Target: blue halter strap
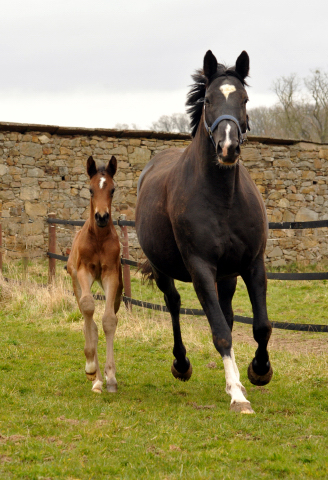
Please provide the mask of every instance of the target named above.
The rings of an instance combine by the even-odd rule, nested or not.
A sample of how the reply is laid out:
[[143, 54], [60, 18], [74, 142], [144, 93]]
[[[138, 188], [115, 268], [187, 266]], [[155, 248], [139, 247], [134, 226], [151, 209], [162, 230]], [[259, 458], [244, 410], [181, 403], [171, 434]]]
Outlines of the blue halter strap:
[[208, 125], [206, 121], [205, 114], [205, 103], [204, 106], [204, 124], [205, 128], [208, 133], [211, 140], [215, 149], [216, 149], [216, 145], [213, 137], [213, 133], [221, 121], [226, 120], [233, 121], [236, 125], [238, 129], [239, 144], [243, 144], [243, 135], [238, 120], [234, 117], [230, 115], [222, 115], [217, 118], [210, 127]]

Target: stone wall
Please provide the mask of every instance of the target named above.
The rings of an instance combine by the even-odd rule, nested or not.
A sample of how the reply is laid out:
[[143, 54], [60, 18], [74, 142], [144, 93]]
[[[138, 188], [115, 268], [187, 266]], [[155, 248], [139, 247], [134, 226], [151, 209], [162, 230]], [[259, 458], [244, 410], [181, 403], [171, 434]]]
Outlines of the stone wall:
[[[92, 154], [96, 161], [107, 162], [113, 154], [118, 159], [118, 170], [115, 178], [117, 185], [113, 206], [113, 218], [125, 213], [127, 219], [134, 219], [137, 180], [143, 167], [155, 153], [170, 147], [186, 147], [190, 142], [189, 135], [142, 131], [90, 130], [38, 125], [6, 124], [0, 125], [0, 201], [2, 205], [3, 244], [7, 258], [18, 258], [22, 256], [37, 257], [46, 255], [48, 239], [48, 225], [45, 220], [49, 212], [54, 212], [58, 218], [79, 220], [88, 218], [89, 193], [86, 163], [88, 156]], [[302, 221], [328, 218], [328, 146], [287, 140], [251, 137], [242, 149], [242, 160], [256, 183], [266, 203], [269, 221]], [[314, 263], [328, 259], [327, 228], [314, 230], [271, 231], [266, 254], [268, 263], [277, 266], [294, 261], [302, 263]], [[76, 227], [57, 227], [57, 252], [65, 254], [70, 247]], [[129, 235], [132, 258], [137, 259], [140, 254], [134, 229], [129, 229]]]

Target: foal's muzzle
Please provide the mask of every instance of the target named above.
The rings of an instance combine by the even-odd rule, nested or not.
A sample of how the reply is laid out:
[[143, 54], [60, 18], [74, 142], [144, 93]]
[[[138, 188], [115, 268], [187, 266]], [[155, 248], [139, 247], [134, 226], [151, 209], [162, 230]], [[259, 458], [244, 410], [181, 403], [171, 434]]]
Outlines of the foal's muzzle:
[[102, 228], [107, 226], [109, 221], [109, 213], [106, 212], [104, 215], [101, 215], [98, 211], [95, 215], [95, 219], [97, 224], [97, 226]]

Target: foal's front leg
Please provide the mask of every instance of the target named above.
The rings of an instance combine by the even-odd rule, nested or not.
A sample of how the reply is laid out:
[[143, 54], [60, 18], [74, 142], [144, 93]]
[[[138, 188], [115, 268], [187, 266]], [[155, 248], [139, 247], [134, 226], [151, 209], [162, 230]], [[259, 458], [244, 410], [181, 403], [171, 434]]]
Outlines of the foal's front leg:
[[84, 351], [86, 358], [85, 372], [88, 379], [93, 382], [92, 390], [97, 393], [101, 393], [103, 380], [100, 372], [97, 353], [98, 333], [98, 329], [96, 324], [93, 319], [93, 316], [95, 308], [95, 303], [91, 293], [91, 289], [94, 279], [91, 273], [85, 268], [85, 267], [81, 267], [77, 273], [77, 277], [81, 290], [81, 296], [79, 300], [79, 306], [84, 319], [84, 324], [85, 346]]
[[215, 272], [206, 264], [198, 260], [193, 264], [193, 268], [190, 269], [195, 290], [209, 322], [212, 332], [213, 342], [215, 347], [222, 356], [225, 371], [226, 383], [226, 391], [231, 397], [230, 410], [247, 414], [254, 413], [249, 402], [244, 395], [245, 390], [239, 379], [239, 372], [235, 365], [234, 356], [232, 348], [232, 340], [231, 331], [218, 301], [217, 294], [215, 287]]
[[106, 339], [106, 358], [105, 371], [106, 387], [108, 392], [117, 392], [117, 381], [115, 376], [116, 372], [114, 357], [114, 337], [118, 321], [116, 316], [120, 303], [120, 299], [122, 292], [122, 284], [118, 272], [115, 270], [110, 272], [106, 272], [101, 279], [106, 299], [105, 311], [102, 319], [102, 323]]

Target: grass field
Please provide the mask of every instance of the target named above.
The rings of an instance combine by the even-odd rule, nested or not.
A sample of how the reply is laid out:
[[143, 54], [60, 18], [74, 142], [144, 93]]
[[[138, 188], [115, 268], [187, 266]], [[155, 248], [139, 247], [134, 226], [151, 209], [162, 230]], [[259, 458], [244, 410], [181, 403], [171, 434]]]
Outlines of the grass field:
[[[143, 478], [166, 479], [291, 479], [328, 478], [328, 350], [328, 334], [309, 334], [274, 330], [270, 350], [274, 373], [273, 381], [267, 387], [254, 387], [247, 381], [246, 369], [254, 353], [250, 326], [236, 325], [234, 348], [243, 383], [256, 415], [240, 415], [229, 412], [229, 397], [226, 393], [223, 365], [213, 346], [206, 320], [200, 317], [182, 317], [182, 333], [189, 357], [193, 365], [193, 375], [188, 383], [179, 383], [170, 373], [173, 343], [169, 315], [134, 307], [131, 314], [121, 307], [115, 345], [115, 355], [119, 390], [117, 394], [94, 394], [84, 374], [82, 320], [73, 298], [68, 292], [70, 283], [64, 271], [59, 267], [56, 284], [51, 291], [37, 285], [46, 281], [44, 265], [30, 264], [25, 286], [0, 282], [0, 316], [2, 331], [0, 342], [0, 479], [139, 479]], [[327, 323], [327, 282], [293, 282], [269, 281], [268, 307], [271, 320], [309, 323]], [[162, 296], [157, 290], [141, 285], [140, 278], [132, 277], [132, 296], [162, 304]], [[233, 310], [240, 315], [250, 315], [251, 311], [245, 287], [239, 280]], [[178, 284], [184, 307], [200, 307], [189, 285]], [[7, 276], [22, 278], [20, 265], [4, 270]], [[100, 328], [99, 355], [102, 365], [105, 357], [103, 333]], [[96, 301], [96, 320], [99, 325], [104, 303]]]

